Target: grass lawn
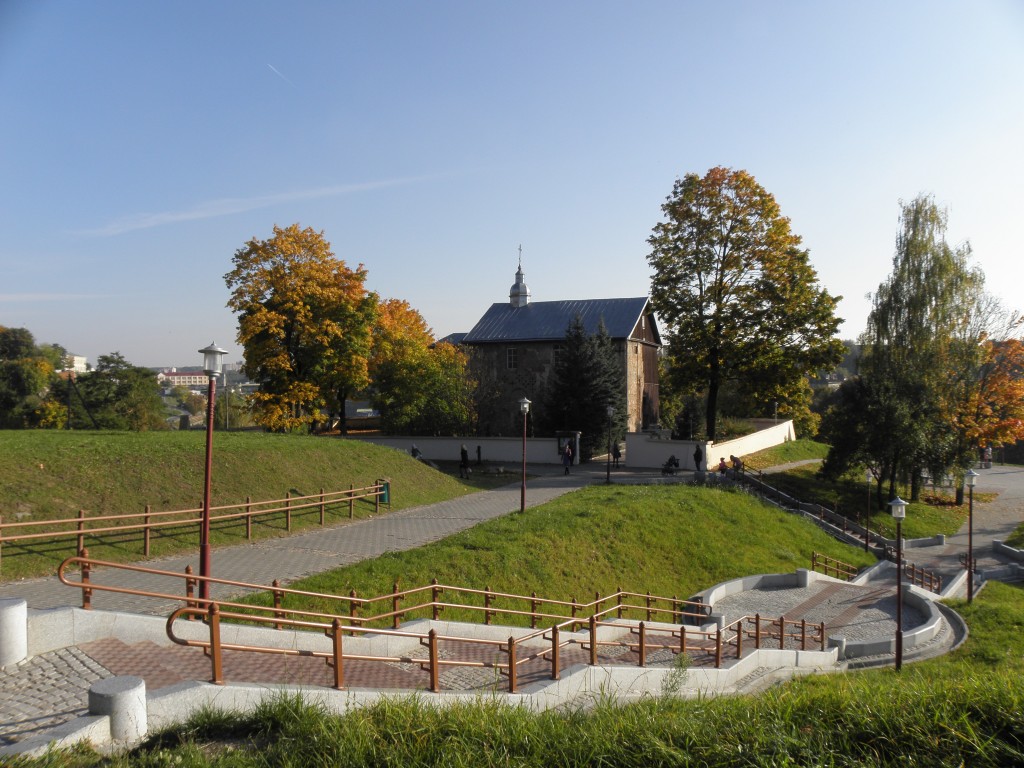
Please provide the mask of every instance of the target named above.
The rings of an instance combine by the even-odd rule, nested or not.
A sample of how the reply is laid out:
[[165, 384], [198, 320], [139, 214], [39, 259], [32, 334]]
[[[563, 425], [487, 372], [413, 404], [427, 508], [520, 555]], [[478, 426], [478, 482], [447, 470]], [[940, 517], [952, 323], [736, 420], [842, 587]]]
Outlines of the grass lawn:
[[[201, 508], [205, 467], [205, 433], [201, 431], [144, 433], [13, 430], [0, 433], [0, 509], [3, 523], [74, 518], [81, 509], [89, 515], [140, 513], [150, 504], [153, 511]], [[283, 499], [289, 491], [293, 496], [372, 485], [378, 478], [390, 478], [394, 510], [435, 502], [511, 481], [508, 477], [497, 479], [475, 474], [467, 481], [436, 471], [402, 452], [354, 440], [251, 432], [217, 432], [214, 437], [211, 497], [214, 506], [261, 500]], [[54, 543], [7, 544], [3, 546], [0, 580], [53, 574], [61, 560], [76, 553], [74, 537]], [[142, 533], [88, 537], [85, 543], [92, 556], [121, 562], [142, 559]], [[153, 534], [152, 557], [194, 550], [199, 537], [196, 525]], [[245, 542], [243, 522], [214, 525], [210, 535], [214, 547]], [[254, 538], [285, 535], [283, 515], [254, 524]], [[319, 513], [315, 509], [293, 516], [293, 532], [319, 524]], [[354, 506], [357, 519], [373, 513], [374, 504], [365, 501]], [[346, 505], [328, 514], [331, 524], [348, 518]]]

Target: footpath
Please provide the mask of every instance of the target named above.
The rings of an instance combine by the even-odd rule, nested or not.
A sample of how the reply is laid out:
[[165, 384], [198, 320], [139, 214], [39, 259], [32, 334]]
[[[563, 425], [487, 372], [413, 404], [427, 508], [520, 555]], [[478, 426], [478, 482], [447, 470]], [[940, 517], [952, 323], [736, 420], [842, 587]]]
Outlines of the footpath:
[[[213, 576], [226, 579], [267, 584], [277, 578], [283, 586], [300, 578], [386, 553], [417, 547], [520, 509], [520, 486], [518, 482], [497, 489], [284, 538], [213, 550]], [[88, 690], [94, 682], [120, 675], [140, 675], [150, 691], [208, 677], [208, 664], [191, 649], [119, 642], [116, 638], [41, 654], [0, 670], [0, 748], [40, 735], [88, 712]], [[851, 638], [892, 637], [895, 627], [895, 601], [891, 584], [874, 583], [853, 591], [844, 585], [798, 589], [747, 589], [714, 605], [727, 616], [757, 612], [826, 622], [830, 632], [839, 631]], [[974, 550], [980, 571], [1005, 565], [992, 551], [992, 539], [1005, 539], [1024, 518], [1024, 469], [995, 467], [981, 471], [976, 493], [998, 492], [996, 501], [974, 505]], [[528, 507], [538, 506], [573, 490], [605, 482], [605, 465], [594, 463], [564, 476], [561, 467], [529, 466], [526, 501]], [[0, 584], [0, 598], [25, 598], [31, 612], [81, 605], [81, 593], [52, 577]], [[943, 546], [915, 549], [911, 559], [950, 578], [963, 570], [958, 558], [967, 548], [966, 526]], [[161, 604], [151, 599], [98, 591], [92, 597], [96, 611], [167, 616], [180, 602]], [[692, 473], [682, 472], [667, 478], [657, 470], [613, 469], [613, 483], [635, 484], [691, 481]], [[188, 564], [198, 571], [197, 553], [145, 562], [145, 566], [181, 573]], [[261, 685], [295, 681], [295, 669], [277, 673], [269, 662], [256, 665]], [[143, 590], [150, 587], [144, 574], [116, 573], [126, 587]], [[946, 651], [957, 639], [948, 632], [935, 644], [934, 653]], [[232, 591], [219, 585], [210, 592], [213, 599], [228, 599]], [[877, 663], [891, 663], [892, 655], [882, 653]], [[105, 574], [103, 583], [116, 584], [115, 574]], [[912, 610], [904, 624], [912, 626], [916, 619]]]

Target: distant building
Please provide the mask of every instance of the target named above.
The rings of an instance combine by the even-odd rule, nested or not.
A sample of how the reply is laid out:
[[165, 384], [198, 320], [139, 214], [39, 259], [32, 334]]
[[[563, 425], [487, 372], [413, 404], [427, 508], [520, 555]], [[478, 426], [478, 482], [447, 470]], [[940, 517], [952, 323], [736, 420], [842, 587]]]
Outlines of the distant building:
[[183, 371], [179, 372], [174, 368], [170, 369], [157, 374], [157, 380], [160, 385], [172, 387], [178, 386], [191, 387], [198, 386], [205, 387], [208, 383], [208, 376], [202, 371]]
[[85, 373], [90, 369], [86, 357], [69, 353], [65, 357], [65, 370], [72, 371], [79, 373]]
[[658, 378], [658, 353], [662, 339], [648, 297], [532, 302], [520, 264], [507, 302], [493, 304], [467, 335], [453, 334], [443, 340], [470, 348], [473, 372], [483, 390], [481, 402], [492, 405], [480, 408], [480, 430], [485, 434], [513, 434], [522, 421], [517, 400], [524, 396], [535, 402], [539, 399], [553, 364], [564, 345], [567, 328], [578, 314], [588, 334], [596, 333], [601, 319], [621, 357], [627, 408], [627, 428], [631, 431], [640, 431], [657, 423], [659, 411]]

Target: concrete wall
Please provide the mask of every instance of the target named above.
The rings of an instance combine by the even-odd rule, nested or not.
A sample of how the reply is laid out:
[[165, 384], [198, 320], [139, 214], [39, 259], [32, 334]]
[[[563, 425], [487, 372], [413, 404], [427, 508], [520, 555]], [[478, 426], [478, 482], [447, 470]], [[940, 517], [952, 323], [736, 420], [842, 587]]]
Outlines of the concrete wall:
[[[482, 461], [505, 464], [507, 470], [521, 465], [523, 457], [523, 437], [419, 437], [397, 436], [371, 436], [367, 437], [349, 437], [344, 439], [359, 440], [393, 448], [408, 454], [413, 443], [419, 448], [425, 459], [433, 461], [459, 461], [461, 445], [465, 444], [468, 449], [471, 463], [476, 463], [476, 448], [480, 446]], [[561, 464], [561, 457], [558, 451], [558, 443], [555, 437], [543, 438], [526, 438], [526, 461], [533, 464]]]
[[792, 421], [782, 421], [777, 424], [772, 420], [751, 420], [759, 427], [757, 432], [733, 440], [716, 443], [687, 440], [673, 440], [662, 436], [665, 432], [631, 433], [626, 436], [625, 466], [636, 468], [660, 468], [672, 454], [680, 461], [680, 469], [694, 470], [693, 452], [696, 445], [700, 445], [704, 458], [704, 470], [709, 465], [716, 466], [720, 457], [741, 456], [762, 450], [796, 438]]
[[[696, 445], [701, 446], [705, 464], [710, 460], [716, 465], [720, 456], [745, 455], [794, 439], [795, 434], [791, 420], [775, 424], [770, 420], [754, 420], [765, 427], [759, 431], [732, 441], [708, 444], [702, 441], [680, 441], [660, 437], [666, 432], [630, 433], [626, 435], [625, 465], [634, 468], [660, 468], [672, 454], [679, 459], [681, 469], [694, 470], [693, 452]], [[433, 461], [458, 461], [461, 445], [466, 444], [472, 462], [476, 461], [478, 445], [484, 462], [505, 464], [510, 468], [522, 463], [523, 442], [521, 437], [461, 437], [351, 436], [343, 439], [359, 440], [389, 447], [408, 453], [414, 443], [419, 448], [425, 459]], [[526, 439], [526, 461], [535, 464], [561, 464], [557, 439], [552, 437]]]

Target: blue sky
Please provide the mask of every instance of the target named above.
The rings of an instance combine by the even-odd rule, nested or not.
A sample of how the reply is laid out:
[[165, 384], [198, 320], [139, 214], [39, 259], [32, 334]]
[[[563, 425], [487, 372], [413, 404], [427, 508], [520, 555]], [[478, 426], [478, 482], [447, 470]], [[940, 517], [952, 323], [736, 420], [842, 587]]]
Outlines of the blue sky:
[[1015, 1], [799, 2], [263, 2], [2, 0], [0, 18], [0, 325], [29, 328], [39, 342], [56, 342], [90, 359], [117, 350], [139, 366], [197, 365], [199, 349], [213, 340], [242, 359], [223, 278], [238, 247], [292, 222], [324, 231], [338, 257], [369, 269], [368, 288], [417, 307], [438, 336], [470, 329], [491, 303], [508, 299], [521, 243], [523, 266], [534, 300], [646, 295], [650, 284], [647, 240], [675, 177], [721, 165], [748, 170], [776, 197], [827, 289], [842, 296], [843, 337], [863, 331], [871, 293], [889, 274], [901, 200], [928, 192], [949, 209], [951, 242], [970, 241], [991, 290], [1018, 310], [1024, 269], [1019, 225], [1024, 194], [1024, 4]]

